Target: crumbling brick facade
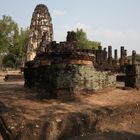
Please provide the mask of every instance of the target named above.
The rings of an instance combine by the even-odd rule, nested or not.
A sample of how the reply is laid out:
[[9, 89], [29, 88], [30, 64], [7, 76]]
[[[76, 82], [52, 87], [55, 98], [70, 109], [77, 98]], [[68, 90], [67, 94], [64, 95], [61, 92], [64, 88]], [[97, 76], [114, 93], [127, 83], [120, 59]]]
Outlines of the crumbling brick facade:
[[69, 99], [73, 98], [75, 94], [79, 91], [95, 91], [102, 88], [107, 86], [111, 86], [115, 85], [116, 81], [116, 76], [115, 74], [110, 72], [111, 71], [97, 71], [95, 67], [97, 64], [96, 59], [96, 55], [98, 55], [100, 60], [99, 64], [101, 64], [103, 52], [102, 50], [82, 49], [78, 48], [77, 45], [76, 38], [76, 34], [73, 32], [68, 32], [67, 38], [67, 42], [59, 42], [61, 43], [52, 42], [46, 46], [45, 47], [45, 52], [37, 53], [37, 55], [34, 60], [35, 61], [30, 61], [26, 63], [26, 66], [24, 71], [25, 77], [25, 86], [31, 88], [35, 88], [40, 89], [43, 97], [48, 98], [56, 98]]
[[126, 65], [126, 70], [125, 85], [126, 87], [130, 87], [139, 89], [140, 87], [140, 64], [133, 64], [131, 65]]
[[[27, 61], [31, 61], [35, 58], [36, 54], [37, 51], [39, 46], [41, 46], [41, 49], [43, 45], [46, 45], [50, 43], [51, 41], [52, 43], [53, 37], [53, 31], [52, 22], [50, 14], [46, 5], [40, 4], [38, 5], [37, 5], [33, 13], [30, 27], [30, 34], [29, 41], [27, 45]], [[42, 45], [39, 44], [42, 42]]]
[[[112, 46], [108, 46], [108, 52], [105, 47], [103, 50], [101, 46], [96, 50], [94, 49], [82, 49], [78, 47], [77, 42], [77, 37], [75, 32], [68, 32], [66, 42], [55, 43], [57, 42], [52, 41], [52, 30], [51, 17], [50, 17], [47, 9], [43, 5], [39, 5], [36, 9], [33, 15], [37, 15], [32, 17], [37, 18], [32, 20], [31, 26], [33, 35], [36, 30], [34, 30], [36, 26], [38, 27], [37, 31], [41, 30], [41, 34], [40, 34], [34, 38], [33, 37], [29, 38], [40, 44], [35, 48], [35, 57], [32, 61], [28, 61], [25, 66], [24, 72], [25, 82], [25, 86], [29, 88], [35, 88], [39, 90], [41, 94], [40, 97], [47, 98], [51, 98], [70, 99], [74, 97], [77, 92], [82, 91], [95, 91], [103, 88], [107, 86], [114, 86], [116, 83], [116, 79], [117, 75], [121, 72], [126, 73], [124, 80], [126, 86], [136, 87], [140, 84], [140, 79], [139, 66], [136, 66], [135, 58], [137, 54], [133, 50], [132, 59], [132, 64], [129, 64], [129, 61], [127, 59], [127, 50], [122, 46], [120, 50], [120, 58], [118, 58], [118, 51], [114, 49], [114, 58], [112, 55]], [[38, 21], [38, 11], [42, 11], [42, 7], [45, 9], [46, 13], [39, 13], [47, 16], [47, 23], [43, 26], [48, 27], [46, 31], [42, 30], [42, 26], [35, 25], [34, 27], [34, 22]], [[131, 70], [132, 74], [129, 74]], [[29, 51], [26, 55], [28, 56]], [[32, 52], [32, 48], [30, 51]], [[41, 17], [42, 22], [43, 21]]]

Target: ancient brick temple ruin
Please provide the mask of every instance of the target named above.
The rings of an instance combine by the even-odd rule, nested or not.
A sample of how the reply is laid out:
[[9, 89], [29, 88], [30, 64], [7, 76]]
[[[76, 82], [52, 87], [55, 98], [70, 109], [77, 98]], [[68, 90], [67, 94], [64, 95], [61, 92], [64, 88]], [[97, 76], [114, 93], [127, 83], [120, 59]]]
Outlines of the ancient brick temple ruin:
[[80, 93], [80, 91], [95, 91], [103, 88], [107, 86], [115, 86], [117, 77], [120, 73], [124, 73], [122, 80], [124, 81], [126, 86], [135, 87], [139, 87], [140, 83], [140, 65], [136, 64], [136, 54], [133, 50], [132, 59], [131, 63], [127, 58], [127, 50], [123, 47], [121, 47], [120, 52], [120, 58], [118, 58], [118, 54], [117, 50], [114, 50], [114, 58], [112, 55], [112, 47], [108, 45], [108, 51], [99, 46], [98, 50], [92, 49], [82, 49], [78, 47], [77, 42], [77, 37], [75, 32], [68, 32], [67, 37], [65, 42], [56, 43], [55, 41], [52, 41], [53, 37], [53, 33], [50, 15], [46, 6], [44, 5], [38, 5], [35, 9], [32, 19], [31, 26], [31, 34], [29, 43], [28, 48], [27, 56], [28, 60], [25, 66], [24, 72], [25, 80], [25, 87], [39, 89], [42, 97], [49, 98], [54, 98], [67, 99], [73, 98], [76, 93]]
[[[30, 36], [29, 41], [27, 47], [27, 61], [30, 61], [34, 59], [36, 55], [36, 53], [41, 42], [43, 37], [43, 41], [47, 44], [49, 44], [53, 39], [53, 31], [51, 17], [47, 7], [45, 5], [41, 4], [38, 5], [37, 5], [33, 13], [30, 27]], [[43, 43], [41, 47], [43, 47], [44, 44]]]

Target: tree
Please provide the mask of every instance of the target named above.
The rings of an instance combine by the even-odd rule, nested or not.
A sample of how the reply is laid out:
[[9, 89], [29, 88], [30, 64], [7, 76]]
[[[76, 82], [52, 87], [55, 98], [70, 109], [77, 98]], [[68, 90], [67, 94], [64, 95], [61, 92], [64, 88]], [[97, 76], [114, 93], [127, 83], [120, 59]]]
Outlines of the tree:
[[22, 28], [21, 27], [19, 38], [19, 50], [20, 56], [25, 58], [26, 56], [27, 49], [26, 46], [28, 42], [30, 32], [29, 28], [24, 29]]
[[20, 65], [25, 59], [27, 50], [26, 49], [26, 45], [28, 41], [29, 35], [29, 29], [27, 28], [25, 29], [21, 28], [17, 37], [15, 38], [13, 47], [10, 48], [9, 51], [11, 54], [15, 55], [19, 64]]
[[8, 53], [9, 49], [9, 47], [13, 44], [13, 40], [14, 36], [18, 33], [18, 27], [16, 23], [14, 22], [10, 16], [7, 16], [3, 15], [2, 19], [0, 21], [0, 68], [2, 64], [2, 60], [4, 56]]
[[8, 53], [10, 54], [5, 55], [2, 61], [3, 63], [4, 68], [5, 67], [16, 68], [18, 64], [17, 64], [16, 60], [16, 56], [13, 56], [15, 55]]
[[16, 23], [14, 22], [10, 16], [6, 16], [4, 14], [2, 20], [0, 20], [0, 53], [6, 53], [8, 52], [8, 48], [12, 45], [13, 45], [13, 40], [18, 33], [18, 27]]
[[24, 29], [21, 28], [21, 29], [17, 35], [13, 38], [13, 44], [9, 47], [8, 51], [9, 52], [5, 54], [3, 60], [3, 65], [6, 67], [10, 67], [15, 68], [19, 67], [24, 63], [23, 61], [25, 60], [26, 54], [26, 45], [28, 40], [29, 34], [29, 30], [28, 28], [24, 30]]
[[95, 41], [91, 41], [87, 39], [87, 35], [86, 32], [83, 31], [83, 29], [77, 29], [76, 32], [78, 43], [78, 47], [81, 48], [88, 49], [92, 49], [93, 48], [98, 49], [98, 47], [102, 44], [99, 42]]
[[18, 24], [12, 20], [13, 19], [9, 16], [5, 16], [5, 14], [0, 21], [0, 61], [0, 65], [4, 64], [3, 65], [8, 67], [12, 66], [13, 67], [18, 67], [20, 66], [20, 62], [25, 58], [26, 51], [26, 47], [25, 46], [28, 40], [29, 34], [29, 30], [28, 28], [24, 29], [22, 28], [19, 30]]

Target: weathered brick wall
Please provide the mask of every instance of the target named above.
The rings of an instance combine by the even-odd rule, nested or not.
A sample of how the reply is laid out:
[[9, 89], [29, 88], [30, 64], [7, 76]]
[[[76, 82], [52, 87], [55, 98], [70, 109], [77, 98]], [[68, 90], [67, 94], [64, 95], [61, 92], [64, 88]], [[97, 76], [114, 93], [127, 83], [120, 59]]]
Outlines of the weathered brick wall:
[[60, 70], [59, 74], [58, 72], [58, 77], [57, 82], [58, 88], [61, 87], [63, 88], [63, 84], [65, 86], [68, 86], [66, 85], [73, 87], [74, 89], [81, 90], [85, 89], [90, 90], [97, 90], [103, 88], [104, 86], [113, 85], [115, 84], [116, 79], [115, 75], [112, 74], [108, 72], [104, 72], [96, 71], [94, 67], [90, 66], [78, 65], [73, 65], [72, 68], [74, 72], [73, 74], [71, 71], [67, 71], [65, 66], [64, 65], [64, 69]]
[[138, 65], [137, 66], [137, 80], [136, 78], [137, 82], [136, 80], [137, 84], [137, 87], [140, 88], [140, 64]]
[[133, 65], [127, 65], [126, 68], [126, 72], [125, 85], [126, 87], [139, 88], [140, 88], [140, 64], [135, 64]]
[[33, 88], [34, 87], [35, 87], [40, 90], [43, 96], [47, 98], [63, 98], [61, 99], [69, 98], [67, 99], [73, 98], [75, 93], [78, 91], [86, 90], [87, 91], [95, 91], [99, 89], [102, 89], [103, 87], [115, 85], [116, 81], [116, 75], [112, 74], [113, 73], [97, 71], [96, 70], [93, 66], [81, 65], [53, 64], [54, 65], [46, 66], [42, 66], [35, 68], [30, 68], [25, 69], [25, 86]]

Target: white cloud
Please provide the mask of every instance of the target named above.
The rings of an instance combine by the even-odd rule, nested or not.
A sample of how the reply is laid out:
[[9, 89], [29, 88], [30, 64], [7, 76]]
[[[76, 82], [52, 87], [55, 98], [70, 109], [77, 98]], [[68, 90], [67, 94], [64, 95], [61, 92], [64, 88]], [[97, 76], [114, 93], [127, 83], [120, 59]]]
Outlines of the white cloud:
[[66, 12], [61, 10], [56, 10], [52, 11], [52, 14], [55, 16], [62, 16], [66, 14]]
[[76, 23], [72, 25], [66, 25], [65, 24], [64, 29], [68, 31], [74, 30], [78, 29], [77, 28], [85, 30], [83, 31], [88, 31], [90, 27], [90, 26], [79, 22], [77, 23]]
[[139, 54], [140, 50], [140, 40], [139, 42], [140, 38], [140, 31], [132, 29], [119, 30], [118, 28], [118, 30], [109, 28], [99, 28], [94, 31], [89, 31], [90, 37], [90, 39], [92, 39], [100, 41], [104, 47], [109, 46], [107, 45], [112, 45], [114, 49], [115, 48], [119, 49], [121, 45], [122, 46], [126, 46], [124, 47], [127, 48], [129, 53], [130, 54], [133, 49], [137, 51]]
[[100, 28], [98, 29], [94, 32], [93, 33], [97, 36], [101, 36], [107, 39], [113, 40], [112, 39], [114, 40], [115, 39], [121, 39], [125, 38], [125, 36], [123, 32], [118, 30], [111, 29], [105, 28]]

